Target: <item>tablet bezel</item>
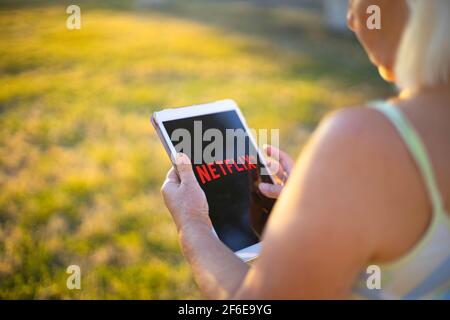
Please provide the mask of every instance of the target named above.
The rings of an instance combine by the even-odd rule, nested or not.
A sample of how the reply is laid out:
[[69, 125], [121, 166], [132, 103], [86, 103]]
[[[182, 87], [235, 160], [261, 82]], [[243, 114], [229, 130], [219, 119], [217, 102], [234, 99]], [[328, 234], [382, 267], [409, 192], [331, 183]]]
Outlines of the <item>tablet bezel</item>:
[[[152, 123], [157, 131], [160, 138], [163, 142], [165, 148], [171, 159], [175, 159], [176, 151], [170, 138], [163, 124], [164, 121], [168, 121], [205, 115], [229, 111], [235, 111], [248, 135], [249, 139], [254, 146], [261, 162], [267, 169], [267, 163], [264, 156], [260, 151], [252, 134], [236, 102], [230, 99], [226, 99], [210, 103], [189, 106], [172, 109], [165, 109], [161, 111], [154, 112], [152, 116]], [[261, 242], [258, 243], [234, 252], [239, 258], [246, 262], [254, 259], [259, 255], [261, 248]], [[269, 176], [273, 183], [275, 182], [272, 176]], [[213, 228], [213, 232], [217, 237], [217, 235]]]

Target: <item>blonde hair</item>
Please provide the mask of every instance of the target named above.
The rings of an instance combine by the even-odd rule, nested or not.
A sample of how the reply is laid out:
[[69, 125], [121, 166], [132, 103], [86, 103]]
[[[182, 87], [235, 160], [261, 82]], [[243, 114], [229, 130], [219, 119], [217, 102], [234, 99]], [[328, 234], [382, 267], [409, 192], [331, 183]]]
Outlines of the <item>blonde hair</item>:
[[408, 22], [404, 30], [402, 38], [397, 54], [395, 68], [395, 74], [397, 85], [402, 89], [414, 90], [420, 87], [428, 87], [448, 82], [450, 70], [450, 0], [407, 0], [408, 6], [410, 10]]

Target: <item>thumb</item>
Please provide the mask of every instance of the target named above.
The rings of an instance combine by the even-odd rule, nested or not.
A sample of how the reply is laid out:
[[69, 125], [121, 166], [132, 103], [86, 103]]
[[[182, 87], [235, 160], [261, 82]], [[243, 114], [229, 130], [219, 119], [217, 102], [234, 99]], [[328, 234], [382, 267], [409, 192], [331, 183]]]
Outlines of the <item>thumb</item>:
[[175, 164], [180, 180], [181, 184], [190, 184], [196, 181], [191, 162], [189, 158], [186, 154], [181, 153], [177, 153], [175, 159]]
[[260, 190], [266, 197], [270, 198], [274, 198], [274, 199], [278, 198], [283, 188], [283, 186], [274, 184], [266, 183], [260, 183], [258, 186]]

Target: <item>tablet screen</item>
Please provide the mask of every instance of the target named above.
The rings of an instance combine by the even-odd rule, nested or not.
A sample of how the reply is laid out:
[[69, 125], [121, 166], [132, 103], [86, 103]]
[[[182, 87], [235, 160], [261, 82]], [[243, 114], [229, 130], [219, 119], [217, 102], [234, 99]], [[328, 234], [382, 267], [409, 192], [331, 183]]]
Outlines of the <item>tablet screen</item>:
[[265, 168], [261, 162], [255, 147], [251, 141], [236, 111], [226, 111], [222, 112], [162, 122], [177, 152], [186, 153], [191, 159], [195, 175], [207, 198], [211, 220], [218, 237], [233, 251], [237, 251], [257, 243], [275, 201], [261, 194], [258, 188], [259, 182], [272, 182], [271, 178], [263, 172]]

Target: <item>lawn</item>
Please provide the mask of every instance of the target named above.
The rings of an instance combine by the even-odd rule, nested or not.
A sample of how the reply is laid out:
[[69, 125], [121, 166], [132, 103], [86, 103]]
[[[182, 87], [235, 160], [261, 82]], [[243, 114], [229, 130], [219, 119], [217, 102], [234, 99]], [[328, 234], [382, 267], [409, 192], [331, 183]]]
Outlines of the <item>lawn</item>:
[[[317, 11], [295, 7], [258, 5], [256, 1], [168, 0], [151, 5], [136, 2], [80, 1], [82, 30], [66, 30], [66, 3], [59, 1], [0, 1], [0, 299], [31, 298], [83, 299], [100, 298], [149, 299], [200, 298], [191, 273], [180, 252], [173, 223], [161, 200], [159, 189], [170, 163], [149, 122], [150, 113], [163, 107], [173, 107], [230, 98], [238, 102], [252, 128], [280, 128], [281, 146], [296, 155], [322, 116], [331, 110], [351, 105], [359, 105], [369, 99], [389, 95], [392, 89], [381, 82], [354, 37], [329, 33], [323, 28]], [[82, 274], [81, 290], [67, 290], [65, 269], [72, 264], [80, 265]]]

